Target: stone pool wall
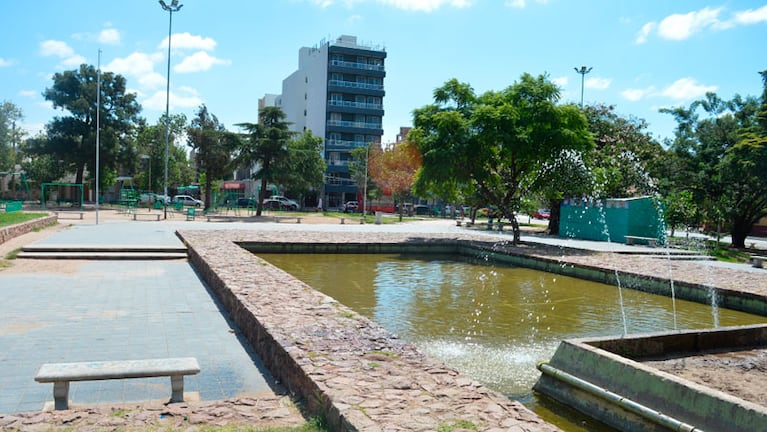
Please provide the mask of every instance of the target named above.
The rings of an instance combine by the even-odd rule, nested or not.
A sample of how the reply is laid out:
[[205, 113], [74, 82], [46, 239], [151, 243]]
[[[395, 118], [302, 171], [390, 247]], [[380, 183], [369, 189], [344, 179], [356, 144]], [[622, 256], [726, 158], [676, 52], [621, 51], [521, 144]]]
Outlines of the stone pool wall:
[[[218, 232], [179, 232], [189, 249], [190, 259], [204, 280], [219, 297], [232, 318], [269, 370], [306, 406], [311, 414], [325, 416], [334, 431], [431, 431], [455, 425], [471, 425], [484, 431], [554, 431], [558, 429], [544, 422], [522, 405], [488, 389], [436, 360], [428, 357], [374, 323], [243, 249], [235, 242], [262, 241], [265, 233]], [[405, 243], [455, 241], [449, 238], [413, 239], [407, 236], [369, 234], [350, 236], [333, 233], [334, 242]], [[278, 243], [318, 243], [317, 233], [269, 233], [269, 237]]]

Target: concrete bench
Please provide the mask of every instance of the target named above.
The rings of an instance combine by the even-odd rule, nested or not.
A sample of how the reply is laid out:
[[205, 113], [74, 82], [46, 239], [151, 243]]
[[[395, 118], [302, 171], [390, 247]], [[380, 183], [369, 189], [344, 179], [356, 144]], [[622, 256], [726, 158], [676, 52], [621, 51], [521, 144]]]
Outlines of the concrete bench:
[[161, 213], [141, 213], [135, 212], [137, 213], [133, 213], [133, 220], [138, 220], [139, 217], [144, 218], [150, 219], [155, 218], [156, 221], [160, 221], [160, 219], [162, 215]]
[[627, 246], [628, 245], [634, 245], [636, 241], [647, 242], [648, 245], [653, 247], [657, 246], [657, 238], [644, 237], [638, 236], [625, 236]]
[[74, 215], [78, 216], [80, 220], [84, 220], [84, 211], [56, 211], [57, 218], [62, 218], [62, 216], [67, 215]]
[[196, 358], [170, 358], [141, 360], [103, 361], [68, 363], [56, 363], [42, 364], [34, 380], [41, 383], [53, 383], [54, 406], [56, 410], [68, 410], [69, 383], [73, 381], [85, 381], [170, 376], [172, 392], [170, 402], [183, 402], [183, 375], [193, 375], [200, 372], [200, 368]]
[[302, 217], [295, 217], [282, 216], [278, 217], [275, 217], [275, 221], [276, 223], [280, 223], [283, 220], [290, 220], [295, 219], [296, 221], [296, 223], [300, 224], [302, 219]]
[[230, 216], [218, 214], [207, 214], [205, 219], [209, 222], [213, 221], [228, 222], [232, 222], [234, 221], [236, 217], [234, 216]]
[[751, 260], [753, 267], [758, 268], [764, 268], [764, 263], [767, 259], [767, 256], [763, 256], [751, 255]]

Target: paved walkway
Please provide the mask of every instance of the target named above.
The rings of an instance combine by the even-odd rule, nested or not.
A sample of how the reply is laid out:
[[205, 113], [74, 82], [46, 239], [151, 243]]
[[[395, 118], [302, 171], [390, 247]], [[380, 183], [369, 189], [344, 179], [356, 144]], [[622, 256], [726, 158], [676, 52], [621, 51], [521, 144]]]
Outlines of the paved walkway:
[[[262, 368], [260, 362], [238, 338], [238, 333], [225, 318], [218, 304], [186, 260], [160, 261], [40, 261], [25, 265], [35, 267], [35, 272], [0, 271], [0, 292], [7, 301], [0, 302], [0, 413], [40, 410], [52, 397], [52, 385], [35, 383], [34, 377], [41, 363], [51, 362], [196, 356], [201, 366], [201, 374], [185, 379], [185, 390], [205, 401], [272, 393], [270, 376]], [[170, 224], [131, 222], [113, 222], [101, 224], [80, 224], [51, 235], [39, 243], [56, 244], [121, 245], [130, 244], [153, 245], [180, 245]], [[69, 396], [73, 404], [121, 403], [151, 399], [167, 399], [170, 394], [170, 380], [166, 378], [73, 383]]]

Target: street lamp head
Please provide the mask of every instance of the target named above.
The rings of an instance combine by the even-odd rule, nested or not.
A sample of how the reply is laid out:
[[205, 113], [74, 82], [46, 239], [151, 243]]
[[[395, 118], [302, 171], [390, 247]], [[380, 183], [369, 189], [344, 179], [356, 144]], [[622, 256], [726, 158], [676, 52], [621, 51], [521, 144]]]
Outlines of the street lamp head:
[[159, 0], [159, 3], [163, 9], [169, 12], [178, 12], [183, 6], [178, 3], [178, 0], [172, 0], [170, 5], [169, 5], [163, 0]]
[[590, 72], [593, 68], [591, 67], [581, 66], [580, 69], [576, 67], [573, 69], [578, 73], [584, 75]]

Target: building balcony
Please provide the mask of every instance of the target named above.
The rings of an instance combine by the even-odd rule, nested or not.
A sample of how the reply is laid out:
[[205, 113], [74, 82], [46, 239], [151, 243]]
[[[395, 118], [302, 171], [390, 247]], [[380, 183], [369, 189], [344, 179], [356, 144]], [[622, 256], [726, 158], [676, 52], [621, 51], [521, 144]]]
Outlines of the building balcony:
[[357, 141], [334, 139], [330, 139], [326, 141], [326, 149], [352, 149], [360, 147], [365, 147], [368, 143], [361, 141]]
[[351, 128], [376, 130], [381, 129], [381, 123], [356, 122], [352, 121], [336, 120], [332, 120], [328, 120], [327, 125], [330, 126], [344, 127]]
[[380, 65], [369, 64], [365, 63], [351, 62], [336, 60], [331, 60], [330, 63], [333, 66], [343, 67], [348, 68], [364, 70], [379, 71], [384, 71], [384, 65], [380, 64]]
[[336, 80], [329, 80], [327, 85], [336, 87], [347, 88], [359, 89], [370, 90], [383, 91], [385, 87], [381, 84], [377, 84], [361, 83], [352, 81]]
[[360, 102], [340, 100], [330, 100], [327, 105], [338, 107], [357, 108], [361, 109], [380, 110], [384, 109], [382, 104], [365, 103]]

